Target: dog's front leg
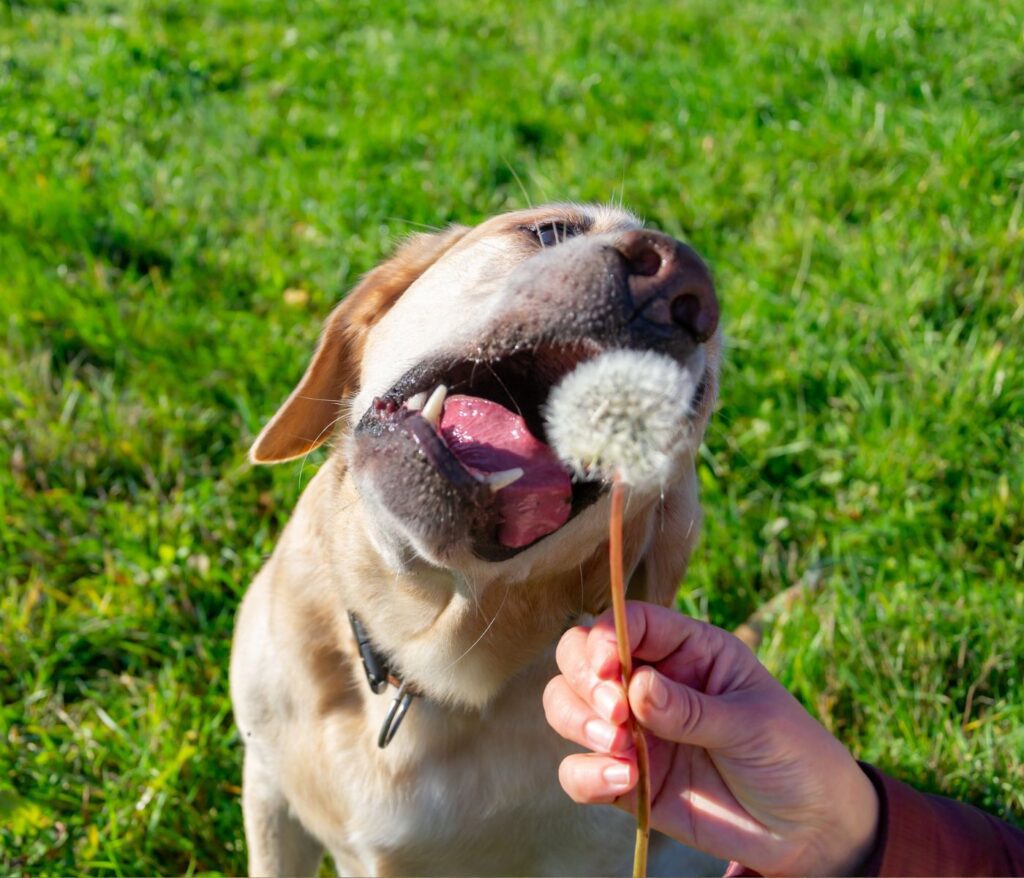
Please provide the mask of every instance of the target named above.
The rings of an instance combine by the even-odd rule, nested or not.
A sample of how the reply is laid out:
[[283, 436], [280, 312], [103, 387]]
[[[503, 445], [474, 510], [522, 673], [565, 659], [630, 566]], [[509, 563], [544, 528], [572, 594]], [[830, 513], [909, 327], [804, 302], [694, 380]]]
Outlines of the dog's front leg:
[[265, 769], [254, 754], [246, 753], [243, 775], [243, 806], [245, 833], [248, 850], [248, 874], [254, 878], [271, 878], [275, 876], [312, 876], [316, 874], [323, 854], [323, 848], [291, 813], [289, 805], [272, 776]]

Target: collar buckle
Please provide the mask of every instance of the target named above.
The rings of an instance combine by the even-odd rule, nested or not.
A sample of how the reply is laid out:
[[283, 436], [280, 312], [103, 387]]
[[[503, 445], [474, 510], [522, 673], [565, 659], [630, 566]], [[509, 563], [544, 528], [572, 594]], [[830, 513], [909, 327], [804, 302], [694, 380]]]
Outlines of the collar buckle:
[[403, 720], [415, 695], [413, 692], [408, 691], [408, 684], [403, 682], [393, 700], [378, 736], [378, 747], [383, 750], [392, 740]]
[[376, 694], [382, 693], [388, 686], [389, 669], [385, 660], [376, 653], [361, 622], [354, 613], [349, 612], [350, 623], [359, 651], [362, 664], [371, 690]]
[[363, 625], [354, 613], [349, 612], [350, 623], [370, 689], [376, 694], [382, 694], [390, 684], [398, 689], [379, 732], [377, 743], [380, 749], [387, 747], [394, 737], [404, 718], [416, 694], [406, 681], [401, 681], [391, 673], [386, 659], [375, 650]]

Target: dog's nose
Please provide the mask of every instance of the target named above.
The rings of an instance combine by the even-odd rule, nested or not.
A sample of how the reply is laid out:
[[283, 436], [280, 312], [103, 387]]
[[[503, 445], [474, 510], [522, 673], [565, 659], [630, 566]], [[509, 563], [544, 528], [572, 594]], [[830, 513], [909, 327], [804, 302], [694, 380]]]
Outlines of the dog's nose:
[[719, 306], [710, 272], [695, 251], [670, 236], [649, 230], [634, 230], [622, 236], [615, 246], [626, 260], [628, 291], [635, 315], [662, 329], [682, 328], [698, 342], [704, 342], [714, 334], [719, 320]]

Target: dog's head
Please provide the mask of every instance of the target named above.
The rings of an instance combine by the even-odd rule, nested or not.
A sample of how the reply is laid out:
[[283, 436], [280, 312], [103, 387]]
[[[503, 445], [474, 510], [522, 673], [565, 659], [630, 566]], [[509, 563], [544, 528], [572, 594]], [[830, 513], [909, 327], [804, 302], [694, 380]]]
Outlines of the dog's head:
[[[457, 226], [438, 233], [412, 236], [389, 261], [370, 272], [330, 316], [312, 361], [300, 383], [254, 443], [251, 456], [255, 462], [276, 462], [302, 456], [339, 430], [345, 438], [337, 445], [370, 513], [371, 539], [389, 564], [398, 569], [420, 561], [461, 570], [515, 569], [519, 578], [554, 557], [567, 568], [581, 563], [580, 544], [592, 553], [606, 527], [600, 482], [573, 482], [546, 442], [543, 413], [550, 389], [581, 362], [612, 348], [643, 349], [668, 354], [693, 375], [696, 396], [679, 404], [691, 407], [692, 443], [680, 452], [691, 457], [702, 435], [716, 391], [718, 305], [709, 271], [693, 250], [669, 236], [647, 229], [628, 211], [608, 207], [558, 204], [497, 216], [472, 229]], [[677, 486], [664, 484], [656, 501], [664, 502]]]

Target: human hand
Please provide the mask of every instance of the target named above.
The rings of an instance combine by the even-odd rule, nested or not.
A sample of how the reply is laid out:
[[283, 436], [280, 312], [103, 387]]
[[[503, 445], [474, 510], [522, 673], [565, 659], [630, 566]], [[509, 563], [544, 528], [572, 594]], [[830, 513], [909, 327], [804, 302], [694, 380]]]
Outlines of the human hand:
[[614, 625], [609, 611], [589, 629], [577, 627], [565, 632], [557, 648], [557, 661], [561, 673], [548, 684], [543, 701], [548, 722], [563, 737], [595, 752], [568, 756], [559, 767], [561, 786], [579, 803], [612, 803], [634, 811], [637, 774], [632, 738], [625, 723], [631, 712], [647, 731], [651, 765], [651, 816], [653, 828], [715, 856], [736, 860], [764, 875], [851, 875], [872, 848], [878, 821], [878, 799], [872, 784], [843, 745], [816, 722], [736, 637], [721, 629], [651, 604], [628, 602], [627, 613], [632, 654], [637, 662], [627, 695], [621, 684]]

